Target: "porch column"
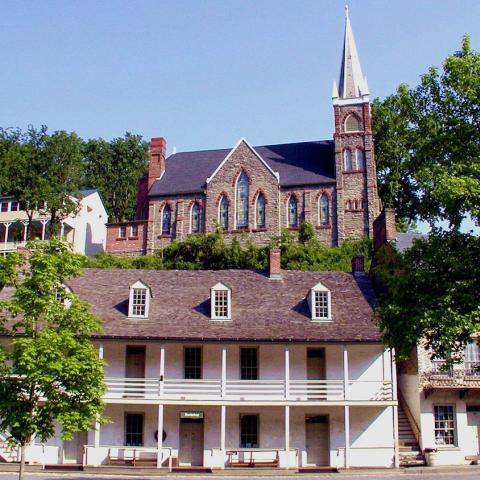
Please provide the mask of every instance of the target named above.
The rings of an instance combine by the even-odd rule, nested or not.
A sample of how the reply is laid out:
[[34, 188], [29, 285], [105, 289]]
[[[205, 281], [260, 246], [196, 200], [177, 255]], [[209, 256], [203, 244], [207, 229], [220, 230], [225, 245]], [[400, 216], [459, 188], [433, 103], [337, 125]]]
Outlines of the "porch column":
[[5, 250], [7, 250], [7, 245], [9, 229], [13, 222], [5, 222], [3, 224], [5, 228], [4, 236]]
[[[394, 436], [394, 464], [395, 468], [399, 468], [400, 464], [399, 451], [399, 444], [398, 421], [398, 404], [392, 407]], [[392, 400], [397, 401], [397, 377], [396, 368], [395, 353], [394, 349], [390, 349], [391, 367], [392, 389]]]
[[164, 385], [165, 365], [165, 349], [164, 345], [160, 345], [160, 351], [159, 372], [159, 394], [160, 398], [163, 398]]
[[226, 448], [226, 405], [221, 405], [221, 428], [220, 435], [221, 433], [220, 444], [220, 448], [223, 454], [225, 452]]
[[23, 241], [25, 242], [27, 241], [27, 237], [28, 221], [22, 221], [23, 227]]
[[46, 225], [48, 222], [48, 220], [41, 220], [42, 227], [41, 236], [41, 240], [45, 240], [46, 226]]
[[163, 438], [163, 404], [159, 404], [158, 407], [158, 417], [157, 432], [158, 430], [157, 439], [157, 468], [161, 468], [162, 464], [163, 454], [162, 456]]
[[61, 224], [60, 238], [61, 237], [63, 239], [65, 235], [65, 225], [63, 221]]
[[348, 400], [349, 379], [348, 356], [348, 350], [346, 345], [344, 345], [343, 348], [343, 357], [344, 389], [344, 400]]
[[289, 347], [287, 344], [285, 347], [285, 399], [288, 399], [290, 395], [290, 364]]
[[284, 419], [285, 421], [285, 449], [287, 456], [287, 463], [290, 467], [289, 462], [289, 456], [288, 458], [290, 447], [290, 406], [286, 404], [285, 409]]
[[[97, 417], [95, 424], [94, 441], [94, 445], [96, 448], [99, 447], [100, 443], [100, 429], [101, 427]], [[104, 359], [104, 346], [102, 341], [99, 345], [98, 355], [100, 359]]]
[[344, 409], [344, 419], [345, 441], [345, 468], [350, 468], [350, 417], [349, 406], [345, 404]]
[[222, 357], [221, 378], [221, 397], [225, 397], [226, 395], [226, 387], [227, 365], [227, 351], [226, 346], [222, 346]]

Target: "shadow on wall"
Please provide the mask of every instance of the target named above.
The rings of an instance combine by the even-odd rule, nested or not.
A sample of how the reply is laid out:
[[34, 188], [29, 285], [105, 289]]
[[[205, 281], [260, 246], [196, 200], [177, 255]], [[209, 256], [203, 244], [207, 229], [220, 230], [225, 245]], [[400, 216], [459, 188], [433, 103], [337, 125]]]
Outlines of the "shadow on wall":
[[105, 251], [105, 247], [103, 242], [95, 243], [93, 240], [93, 233], [92, 228], [90, 223], [87, 223], [85, 239], [84, 251], [86, 256], [90, 256]]

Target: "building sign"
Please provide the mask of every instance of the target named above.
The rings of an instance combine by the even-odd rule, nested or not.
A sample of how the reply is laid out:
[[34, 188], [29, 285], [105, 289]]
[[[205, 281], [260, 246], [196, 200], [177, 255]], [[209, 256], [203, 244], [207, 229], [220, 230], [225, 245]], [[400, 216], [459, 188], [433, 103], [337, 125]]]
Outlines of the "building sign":
[[195, 411], [183, 411], [185, 412], [180, 412], [180, 418], [183, 419], [202, 419], [204, 418], [204, 414], [203, 412]]

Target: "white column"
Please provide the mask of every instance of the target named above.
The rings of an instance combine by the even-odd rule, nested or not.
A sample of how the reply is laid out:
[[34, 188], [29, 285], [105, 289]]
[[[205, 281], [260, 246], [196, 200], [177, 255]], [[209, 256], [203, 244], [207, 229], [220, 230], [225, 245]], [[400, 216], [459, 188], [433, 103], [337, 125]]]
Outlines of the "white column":
[[47, 222], [48, 224], [48, 220], [41, 220], [42, 228], [41, 236], [41, 240], [45, 240], [45, 239], [46, 227], [45, 229]]
[[25, 242], [27, 241], [27, 237], [28, 221], [22, 221], [23, 227], [23, 241]]
[[9, 229], [12, 224], [12, 222], [6, 222], [2, 224], [5, 226], [4, 240], [5, 246], [5, 250], [7, 250], [7, 246], [8, 236]]
[[65, 235], [65, 225], [63, 221], [61, 224], [60, 238], [61, 237], [62, 239]]
[[226, 448], [226, 405], [221, 405], [221, 428], [220, 435], [221, 433], [220, 446], [222, 452], [224, 455]]
[[345, 440], [345, 468], [350, 468], [350, 417], [349, 406], [345, 404], [344, 409], [344, 418]]
[[161, 468], [163, 456], [162, 457], [163, 437], [163, 404], [159, 404], [158, 407], [158, 421], [157, 428], [158, 432], [157, 439], [157, 468]]
[[221, 396], [224, 397], [226, 396], [226, 387], [227, 365], [227, 351], [226, 346], [222, 346], [222, 359], [221, 380]]
[[348, 350], [346, 345], [344, 345], [343, 348], [343, 357], [344, 389], [344, 400], [348, 400], [349, 379], [348, 354]]
[[285, 347], [285, 398], [289, 400], [290, 394], [290, 361], [289, 348], [287, 344]]
[[[96, 448], [99, 447], [100, 443], [100, 427], [101, 429], [100, 423], [97, 419], [95, 423], [94, 441], [94, 445]], [[98, 354], [99, 358], [102, 359], [104, 358], [104, 346], [102, 341], [99, 345]]]
[[161, 399], [163, 396], [164, 386], [165, 364], [165, 349], [164, 345], [160, 345], [160, 351], [159, 372], [159, 395]]
[[290, 447], [290, 406], [286, 405], [285, 408], [285, 412], [284, 416], [285, 422], [285, 449], [287, 453], [287, 463], [290, 467], [289, 463], [288, 458]]
[[[400, 464], [399, 447], [398, 417], [398, 406], [396, 405], [392, 407], [394, 438], [394, 466], [398, 469]], [[392, 400], [397, 401], [397, 379], [396, 368], [395, 353], [394, 349], [390, 349], [391, 365], [392, 391]]]

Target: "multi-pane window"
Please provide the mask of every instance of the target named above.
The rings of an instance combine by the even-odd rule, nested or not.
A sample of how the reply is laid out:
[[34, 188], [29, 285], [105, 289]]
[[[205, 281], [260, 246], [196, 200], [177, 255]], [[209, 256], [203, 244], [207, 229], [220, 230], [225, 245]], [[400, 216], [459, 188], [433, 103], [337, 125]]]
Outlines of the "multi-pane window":
[[12, 201], [10, 207], [10, 209], [12, 212], [19, 211], [19, 202], [17, 201]]
[[133, 316], [145, 316], [146, 314], [147, 293], [147, 289], [141, 288], [134, 288], [133, 290], [131, 310]]
[[1, 212], [8, 212], [9, 204], [8, 202], [1, 202]]
[[243, 228], [248, 227], [248, 215], [249, 211], [248, 208], [249, 186], [249, 182], [246, 173], [242, 171], [238, 179], [236, 189], [236, 228]]
[[256, 203], [256, 227], [259, 228], [265, 228], [266, 224], [265, 204], [266, 204], [265, 200], [265, 196], [261, 193], [260, 193], [257, 198]]
[[319, 223], [322, 225], [328, 225], [330, 220], [329, 217], [329, 202], [328, 198], [326, 194], [322, 194], [319, 201]]
[[351, 114], [346, 118], [345, 125], [345, 131], [349, 132], [352, 131], [359, 131], [361, 126], [359, 120], [355, 115]]
[[327, 291], [314, 291], [314, 308], [315, 318], [320, 319], [328, 319], [329, 315], [329, 296]]
[[356, 166], [357, 170], [365, 170], [365, 153], [362, 149], [358, 148], [357, 150], [356, 148]]
[[438, 405], [434, 407], [434, 422], [435, 420], [434, 429], [435, 441], [436, 445], [448, 445], [452, 446], [456, 445], [455, 430], [455, 416], [454, 407], [451, 405]]
[[194, 203], [191, 210], [191, 231], [192, 233], [196, 233], [200, 232], [201, 228], [201, 211], [200, 206], [198, 203]]
[[143, 446], [143, 433], [144, 419], [143, 414], [133, 413], [127, 413], [125, 419], [125, 445], [133, 447]]
[[228, 202], [227, 198], [223, 195], [220, 202], [219, 209], [219, 223], [220, 225], [224, 230], [228, 230]]
[[229, 290], [214, 290], [214, 314], [215, 318], [229, 318], [229, 307], [228, 303], [229, 297]]
[[123, 225], [119, 227], [119, 238], [126, 238], [127, 234], [127, 227], [124, 225]]
[[240, 371], [242, 380], [258, 380], [258, 349], [249, 347], [247, 348], [240, 348]]
[[138, 225], [132, 225], [131, 228], [131, 237], [137, 237], [138, 235]]
[[353, 169], [353, 163], [352, 154], [351, 150], [346, 149], [345, 151], [344, 149], [344, 170], [347, 171], [352, 171]]
[[165, 235], [170, 235], [171, 231], [171, 209], [169, 205], [168, 204], [164, 206], [162, 213], [162, 234]]
[[468, 375], [480, 375], [480, 348], [476, 342], [472, 342], [467, 345], [465, 349], [464, 355], [465, 373]]
[[240, 418], [240, 448], [259, 448], [258, 421], [258, 415], [242, 415]]
[[202, 363], [201, 347], [186, 347], [184, 350], [184, 379], [201, 379], [202, 371], [201, 365]]
[[298, 209], [297, 202], [296, 198], [292, 195], [291, 195], [288, 201], [288, 226], [292, 228], [294, 228], [298, 226]]

